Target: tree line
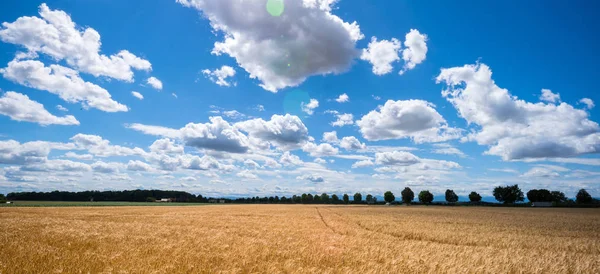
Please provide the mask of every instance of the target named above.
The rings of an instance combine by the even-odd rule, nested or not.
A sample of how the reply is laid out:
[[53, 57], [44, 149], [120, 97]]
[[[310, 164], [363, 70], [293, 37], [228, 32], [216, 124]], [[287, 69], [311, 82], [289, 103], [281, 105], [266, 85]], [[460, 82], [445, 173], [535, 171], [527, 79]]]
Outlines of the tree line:
[[[189, 202], [206, 203], [216, 199], [181, 191], [145, 190], [136, 190], [112, 191], [91, 191], [73, 192], [63, 191], [41, 192], [16, 192], [10, 193], [5, 197], [0, 193], [0, 202], [7, 200], [48, 201], [119, 201], [142, 202], [152, 202], [158, 199], [165, 198], [172, 199], [176, 202]], [[305, 193], [300, 195], [294, 195], [290, 197], [282, 196], [235, 198], [237, 199], [217, 198], [227, 203], [277, 203], [300, 204], [367, 204], [398, 203], [409, 204], [414, 202], [415, 194], [410, 187], [406, 187], [401, 192], [400, 202], [396, 202], [396, 196], [392, 191], [386, 191], [383, 195], [384, 201], [380, 201], [371, 194], [367, 194], [363, 201], [363, 195], [357, 191], [350, 201], [350, 195], [346, 194], [339, 196], [335, 194], [330, 195], [326, 193], [316, 194]], [[550, 202], [557, 205], [580, 204], [600, 204], [598, 200], [593, 199], [589, 193], [584, 189], [579, 190], [574, 201], [567, 198], [563, 192], [544, 189], [532, 189], [526, 194], [529, 201], [534, 203], [539, 202]], [[494, 188], [493, 195], [497, 201], [506, 204], [511, 204], [524, 201], [524, 194], [517, 184], [508, 186], [499, 186]], [[420, 204], [431, 204], [435, 197], [428, 189], [418, 192], [417, 198]], [[453, 190], [447, 189], [444, 194], [445, 201], [452, 204], [459, 202], [459, 197]], [[482, 197], [478, 192], [471, 192], [468, 197], [470, 203], [481, 203]]]

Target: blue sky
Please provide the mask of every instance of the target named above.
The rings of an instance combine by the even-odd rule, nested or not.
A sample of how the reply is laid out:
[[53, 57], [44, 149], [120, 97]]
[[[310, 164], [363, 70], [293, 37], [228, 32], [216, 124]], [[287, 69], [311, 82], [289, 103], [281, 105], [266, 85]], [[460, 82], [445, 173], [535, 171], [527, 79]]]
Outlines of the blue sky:
[[588, 1], [458, 1], [391, 1], [385, 4], [371, 1], [271, 0], [271, 5], [283, 5], [283, 12], [275, 17], [266, 10], [267, 2], [234, 0], [124, 1], [91, 0], [87, 1], [18, 1], [0, 3], [0, 90], [0, 191], [160, 188], [181, 190], [215, 196], [284, 195], [303, 193], [400, 192], [406, 185], [416, 190], [428, 189], [440, 196], [447, 187], [463, 195], [475, 190], [488, 197], [495, 185], [518, 183], [525, 190], [544, 187], [571, 195], [583, 187], [595, 196], [600, 195], [600, 131], [595, 86], [599, 25], [594, 12], [599, 4]]

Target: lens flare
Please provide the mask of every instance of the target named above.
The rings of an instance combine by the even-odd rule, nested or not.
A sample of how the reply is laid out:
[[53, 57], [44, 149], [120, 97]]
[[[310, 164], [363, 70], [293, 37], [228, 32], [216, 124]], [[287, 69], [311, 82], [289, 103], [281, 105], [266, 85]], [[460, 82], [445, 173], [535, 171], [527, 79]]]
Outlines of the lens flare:
[[278, 17], [283, 13], [284, 9], [284, 0], [268, 0], [266, 6], [266, 8], [269, 14], [270, 14], [273, 16]]

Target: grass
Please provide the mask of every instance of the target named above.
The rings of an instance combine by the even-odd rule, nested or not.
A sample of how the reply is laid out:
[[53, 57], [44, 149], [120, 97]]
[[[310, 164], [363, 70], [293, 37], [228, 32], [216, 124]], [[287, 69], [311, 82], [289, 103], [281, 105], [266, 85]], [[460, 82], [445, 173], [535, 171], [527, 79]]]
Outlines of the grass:
[[148, 202], [123, 202], [103, 201], [93, 202], [85, 201], [87, 202], [77, 201], [12, 201], [12, 204], [0, 204], [0, 207], [91, 207], [114, 206], [191, 206], [206, 205], [208, 204], [190, 203], [170, 203]]
[[287, 205], [224, 205], [200, 207], [66, 207], [52, 208], [40, 207], [0, 208], [0, 273], [46, 273], [53, 272], [76, 273], [156, 273], [255, 272], [270, 273], [293, 272], [346, 273], [351, 272], [408, 273], [600, 273], [600, 211], [596, 209], [548, 208], [428, 207], [424, 206], [394, 207]]

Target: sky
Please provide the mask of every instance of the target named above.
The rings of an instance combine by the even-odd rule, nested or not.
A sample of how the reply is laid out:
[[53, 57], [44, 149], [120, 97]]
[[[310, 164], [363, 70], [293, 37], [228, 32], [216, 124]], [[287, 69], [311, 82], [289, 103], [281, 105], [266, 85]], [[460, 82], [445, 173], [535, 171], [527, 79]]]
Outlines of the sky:
[[17, 191], [159, 189], [180, 190], [207, 196], [281, 196], [305, 193], [370, 193], [379, 195], [388, 190], [398, 194], [407, 185], [415, 191], [429, 190], [440, 198], [448, 188], [463, 196], [473, 191], [490, 197], [494, 186], [517, 184], [524, 190], [542, 188], [562, 191], [571, 198], [581, 187], [600, 197], [600, 128], [595, 103], [600, 101], [596, 86], [600, 25], [596, 13], [600, 4], [594, 1], [464, 1], [232, 0], [120, 1], [103, 0], [1, 1], [0, 7], [0, 194]]

